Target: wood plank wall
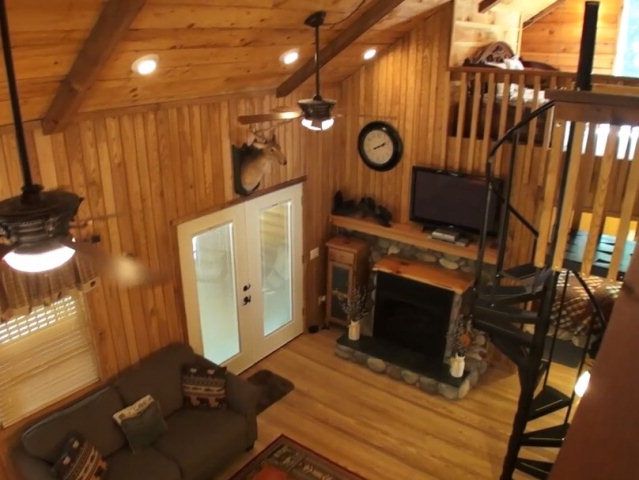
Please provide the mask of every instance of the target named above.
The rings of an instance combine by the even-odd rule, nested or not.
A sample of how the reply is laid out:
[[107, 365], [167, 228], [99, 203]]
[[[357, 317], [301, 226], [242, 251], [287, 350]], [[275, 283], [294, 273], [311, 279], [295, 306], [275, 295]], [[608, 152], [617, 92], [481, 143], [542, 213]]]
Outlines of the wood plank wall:
[[[170, 265], [173, 279], [160, 287], [124, 290], [105, 283], [87, 295], [103, 377], [107, 379], [141, 358], [169, 343], [186, 339], [174, 221], [218, 207], [235, 198], [232, 188], [229, 138], [238, 143], [245, 139], [247, 130], [235, 121], [236, 115], [266, 111], [278, 105], [291, 105], [301, 92], [296, 92], [295, 98], [276, 99], [269, 95], [265, 95], [145, 111], [96, 116], [72, 125], [62, 133], [46, 137], [38, 127], [28, 131], [28, 140], [35, 179], [49, 188], [66, 185], [85, 198], [80, 211], [80, 218], [116, 213], [122, 216], [96, 222], [94, 230], [102, 236], [104, 247], [111, 251], [133, 253], [152, 266]], [[276, 130], [289, 161], [286, 167], [274, 166], [264, 179], [265, 188], [305, 175], [307, 179], [304, 191], [306, 307], [306, 323], [315, 324], [320, 314], [317, 298], [324, 289], [324, 257], [308, 262], [308, 250], [324, 243], [330, 206], [329, 163], [326, 159], [340, 157], [336, 152], [343, 148], [340, 127], [320, 135], [304, 129], [294, 121]], [[13, 135], [6, 131], [0, 135], [0, 198], [18, 194], [21, 184]], [[0, 478], [19, 478], [10, 468], [7, 449], [21, 428], [17, 425], [0, 431]], [[340, 100], [340, 90], [326, 88], [326, 95]]]
[[[521, 54], [524, 59], [548, 63], [565, 72], [575, 72], [577, 67], [585, 1], [581, 0], [566, 0], [549, 14], [523, 30], [521, 49]], [[611, 74], [615, 58], [617, 37], [623, 0], [602, 0], [600, 4], [596, 47], [594, 63], [594, 73]]]
[[[347, 198], [370, 196], [388, 208], [396, 221], [408, 222], [411, 170], [413, 165], [425, 165], [443, 168], [447, 166], [446, 151], [447, 98], [449, 94], [448, 61], [450, 33], [453, 11], [451, 2], [425, 21], [376, 61], [365, 66], [342, 84], [343, 111], [345, 115], [346, 131], [345, 135], [346, 147], [344, 154], [333, 159], [333, 190], [341, 189]], [[357, 138], [362, 126], [373, 120], [384, 120], [395, 126], [403, 138], [404, 150], [403, 158], [395, 168], [387, 172], [376, 172], [365, 166], [357, 153]]]

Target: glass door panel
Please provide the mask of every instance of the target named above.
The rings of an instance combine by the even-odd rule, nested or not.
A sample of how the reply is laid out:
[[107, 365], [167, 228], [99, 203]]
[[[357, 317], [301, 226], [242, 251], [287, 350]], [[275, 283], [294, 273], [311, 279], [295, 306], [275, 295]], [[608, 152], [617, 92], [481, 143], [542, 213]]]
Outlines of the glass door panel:
[[193, 236], [192, 242], [201, 333], [204, 356], [216, 363], [221, 364], [228, 360], [240, 352], [240, 342], [237, 306], [233, 243], [233, 226], [230, 222]]
[[292, 321], [292, 291], [291, 226], [291, 202], [287, 201], [262, 210], [259, 217], [260, 231], [260, 253], [261, 267], [263, 304], [263, 335], [269, 335]]

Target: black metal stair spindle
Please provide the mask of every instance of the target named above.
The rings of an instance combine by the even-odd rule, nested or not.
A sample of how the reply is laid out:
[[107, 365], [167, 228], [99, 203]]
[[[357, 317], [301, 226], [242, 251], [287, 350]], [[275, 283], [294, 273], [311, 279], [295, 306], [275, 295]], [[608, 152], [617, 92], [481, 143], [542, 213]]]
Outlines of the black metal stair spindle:
[[[566, 269], [564, 282], [562, 290], [560, 302], [555, 323], [555, 329], [552, 338], [548, 355], [550, 361], [553, 357], [559, 328], [565, 305], [565, 300], [566, 298], [568, 285], [571, 271]], [[550, 371], [550, 367], [545, 371], [544, 386], [547, 386]]]
[[506, 244], [508, 232], [510, 212], [508, 206], [511, 202], [510, 201], [512, 190], [512, 183], [514, 175], [517, 148], [519, 144], [520, 136], [520, 130], [517, 130], [512, 144], [509, 161], [509, 168], [504, 195], [505, 201], [505, 208], [502, 208], [500, 215], [500, 221], [498, 233], [498, 256], [496, 270], [497, 280], [500, 280], [505, 259], [506, 249]]

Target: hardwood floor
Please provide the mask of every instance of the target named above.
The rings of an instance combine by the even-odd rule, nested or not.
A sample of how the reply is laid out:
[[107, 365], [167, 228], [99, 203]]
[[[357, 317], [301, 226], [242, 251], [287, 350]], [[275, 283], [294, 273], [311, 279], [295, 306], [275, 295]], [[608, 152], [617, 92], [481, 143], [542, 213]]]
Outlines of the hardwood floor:
[[[433, 396], [335, 356], [333, 347], [340, 331], [331, 330], [301, 336], [242, 374], [247, 377], [259, 369], [268, 369], [285, 377], [295, 383], [295, 390], [258, 417], [258, 439], [254, 450], [237, 459], [219, 479], [227, 478], [282, 433], [370, 480], [438, 479], [449, 480], [498, 478], [517, 402], [518, 381], [513, 369], [504, 363], [492, 365], [474, 389], [461, 401], [449, 401], [440, 396]], [[552, 368], [551, 384], [568, 392], [575, 373], [572, 369], [559, 365]], [[540, 429], [562, 421], [563, 415], [558, 412], [555, 417], [537, 420]], [[528, 458], [553, 458], [556, 452], [535, 450], [526, 453]], [[517, 478], [529, 478], [521, 473]]]

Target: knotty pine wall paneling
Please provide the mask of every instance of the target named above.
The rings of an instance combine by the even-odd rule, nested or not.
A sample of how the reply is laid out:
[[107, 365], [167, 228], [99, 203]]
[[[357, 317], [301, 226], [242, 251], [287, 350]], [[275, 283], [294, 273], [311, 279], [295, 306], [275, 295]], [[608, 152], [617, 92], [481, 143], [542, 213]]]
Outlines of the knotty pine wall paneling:
[[[523, 30], [521, 49], [521, 56], [526, 59], [548, 63], [563, 71], [575, 73], [577, 68], [585, 2], [581, 0], [566, 0], [550, 13]], [[623, 4], [623, 0], [604, 0], [600, 2], [594, 63], [593, 72], [603, 74], [612, 74], [617, 44], [617, 37]]]
[[[395, 220], [406, 222], [409, 216], [410, 184], [412, 166], [418, 165], [447, 168], [446, 143], [447, 106], [449, 91], [448, 57], [450, 42], [450, 27], [452, 20], [452, 4], [448, 4], [424, 22], [373, 63], [367, 65], [343, 82], [342, 87], [346, 146], [343, 157], [334, 157], [333, 168], [333, 190], [341, 189], [347, 198], [371, 196], [379, 203], [389, 208]], [[403, 140], [404, 150], [403, 158], [395, 168], [387, 172], [377, 172], [366, 167], [359, 157], [357, 149], [357, 138], [360, 130], [367, 123], [374, 120], [387, 121], [397, 128]]]
[[[28, 129], [27, 136], [34, 179], [48, 188], [67, 187], [85, 198], [78, 215], [81, 219], [117, 214], [94, 222], [93, 229], [102, 237], [102, 247], [111, 252], [133, 254], [155, 269], [170, 269], [170, 281], [154, 287], [123, 289], [104, 281], [86, 296], [96, 341], [102, 376], [106, 380], [150, 353], [173, 342], [186, 340], [175, 226], [180, 219], [216, 209], [237, 198], [233, 191], [230, 144], [246, 141], [247, 129], [235, 121], [236, 115], [268, 111], [277, 106], [292, 105], [303, 92], [295, 92], [295, 98], [276, 99], [271, 94], [162, 108], [145, 111], [138, 108], [87, 117], [58, 134], [47, 136], [37, 127]], [[324, 244], [329, 228], [331, 159], [339, 158], [344, 145], [340, 118], [330, 132], [319, 134], [306, 130], [295, 121], [277, 128], [276, 133], [288, 160], [287, 166], [272, 166], [261, 185], [266, 188], [306, 175], [304, 190], [304, 251], [306, 296], [305, 316], [307, 324], [316, 324], [323, 314], [317, 300], [324, 289], [324, 248], [319, 259], [308, 261], [308, 250]], [[20, 193], [21, 181], [13, 133], [4, 129], [0, 135], [0, 195], [4, 198]], [[18, 479], [6, 452], [22, 428], [41, 413], [19, 424], [0, 430], [0, 479]], [[326, 88], [326, 95], [340, 100], [340, 89]]]

